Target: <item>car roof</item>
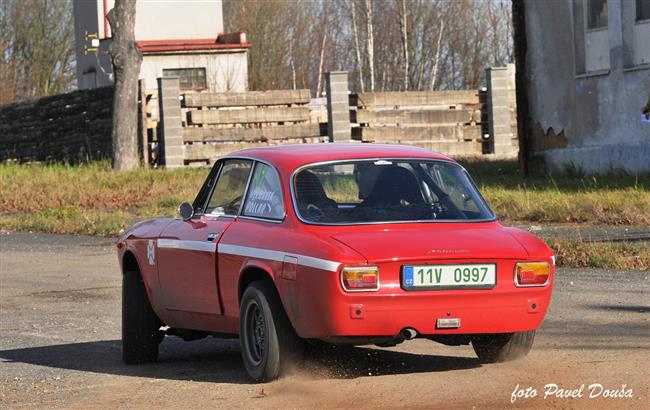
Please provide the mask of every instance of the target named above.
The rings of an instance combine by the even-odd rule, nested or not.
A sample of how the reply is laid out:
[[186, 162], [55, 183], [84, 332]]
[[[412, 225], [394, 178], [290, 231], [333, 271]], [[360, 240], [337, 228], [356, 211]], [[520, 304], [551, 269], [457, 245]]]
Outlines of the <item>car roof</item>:
[[390, 158], [416, 158], [437, 159], [454, 161], [447, 156], [421, 148], [411, 146], [392, 144], [354, 143], [314, 143], [310, 144], [290, 144], [246, 149], [230, 153], [225, 157], [243, 157], [255, 159], [270, 163], [279, 168], [290, 171], [303, 165], [320, 162], [359, 159]]

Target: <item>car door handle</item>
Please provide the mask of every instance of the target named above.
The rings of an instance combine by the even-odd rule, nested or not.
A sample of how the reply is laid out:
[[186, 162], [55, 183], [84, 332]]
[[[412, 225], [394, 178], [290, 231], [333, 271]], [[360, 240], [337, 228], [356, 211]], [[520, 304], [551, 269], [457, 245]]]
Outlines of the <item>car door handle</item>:
[[217, 237], [218, 239], [219, 234], [218, 232], [213, 232], [209, 234], [207, 238], [207, 241], [214, 241]]

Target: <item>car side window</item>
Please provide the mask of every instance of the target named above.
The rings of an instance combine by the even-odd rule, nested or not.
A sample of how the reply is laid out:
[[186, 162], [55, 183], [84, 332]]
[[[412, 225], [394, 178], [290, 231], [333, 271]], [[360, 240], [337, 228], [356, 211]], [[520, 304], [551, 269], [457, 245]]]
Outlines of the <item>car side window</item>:
[[243, 212], [243, 216], [257, 217], [262, 218], [279, 220], [283, 219], [285, 213], [280, 180], [276, 170], [271, 166], [261, 163], [257, 163], [252, 177]]
[[203, 214], [205, 210], [209, 196], [215, 183], [223, 162], [217, 162], [213, 167], [210, 172], [196, 197], [193, 203], [195, 214]]
[[480, 210], [476, 202], [475, 203], [472, 196], [468, 191], [466, 186], [460, 182], [459, 177], [461, 175], [462, 171], [455, 167], [453, 168], [445, 166], [436, 165], [432, 165], [430, 173], [433, 175], [435, 180], [442, 191], [447, 194], [462, 211], [471, 212], [475, 213], [480, 212]]
[[211, 197], [206, 208], [205, 213], [215, 215], [237, 215], [240, 208], [252, 166], [252, 161], [246, 160], [233, 159], [225, 161], [220, 172]]

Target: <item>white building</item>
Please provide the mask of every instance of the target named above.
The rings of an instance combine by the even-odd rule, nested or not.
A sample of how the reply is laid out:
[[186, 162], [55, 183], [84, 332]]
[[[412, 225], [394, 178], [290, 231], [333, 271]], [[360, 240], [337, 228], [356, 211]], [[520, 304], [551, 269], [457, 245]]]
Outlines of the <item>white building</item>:
[[[137, 45], [143, 55], [140, 75], [148, 89], [155, 89], [157, 78], [169, 76], [179, 77], [181, 89], [242, 92], [247, 90], [247, 51], [250, 46], [247, 42], [245, 33], [223, 34], [222, 0], [178, 0], [174, 1], [152, 0], [138, 0], [136, 7], [135, 37]], [[74, 0], [74, 15], [78, 89], [86, 89], [107, 86], [113, 83], [112, 64], [107, 50], [111, 40], [110, 26], [106, 16], [113, 6], [115, 0]]]
[[[650, 95], [650, 0], [561, 0], [553, 1], [517, 0], [513, 9], [519, 32], [522, 22], [525, 27], [515, 41], [519, 48], [517, 72], [523, 76], [523, 87], [518, 86], [518, 106], [527, 108], [520, 116], [528, 152], [533, 162], [543, 162], [550, 171], [575, 167], [588, 174], [620, 170], [634, 173], [650, 171], [650, 124], [641, 113]], [[542, 164], [531, 164], [531, 169], [540, 169]]]

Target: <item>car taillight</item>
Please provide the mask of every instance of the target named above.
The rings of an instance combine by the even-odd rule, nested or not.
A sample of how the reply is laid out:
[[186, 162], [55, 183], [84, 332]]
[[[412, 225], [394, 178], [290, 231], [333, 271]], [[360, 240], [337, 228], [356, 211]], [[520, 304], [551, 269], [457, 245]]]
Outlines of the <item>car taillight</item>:
[[342, 268], [340, 274], [342, 286], [345, 291], [375, 291], [379, 289], [379, 269], [375, 266], [360, 266], [356, 267], [346, 267]]
[[514, 279], [516, 287], [523, 287], [544, 286], [548, 283], [550, 272], [550, 264], [547, 262], [524, 262], [520, 263], [517, 263], [515, 267], [515, 275]]

